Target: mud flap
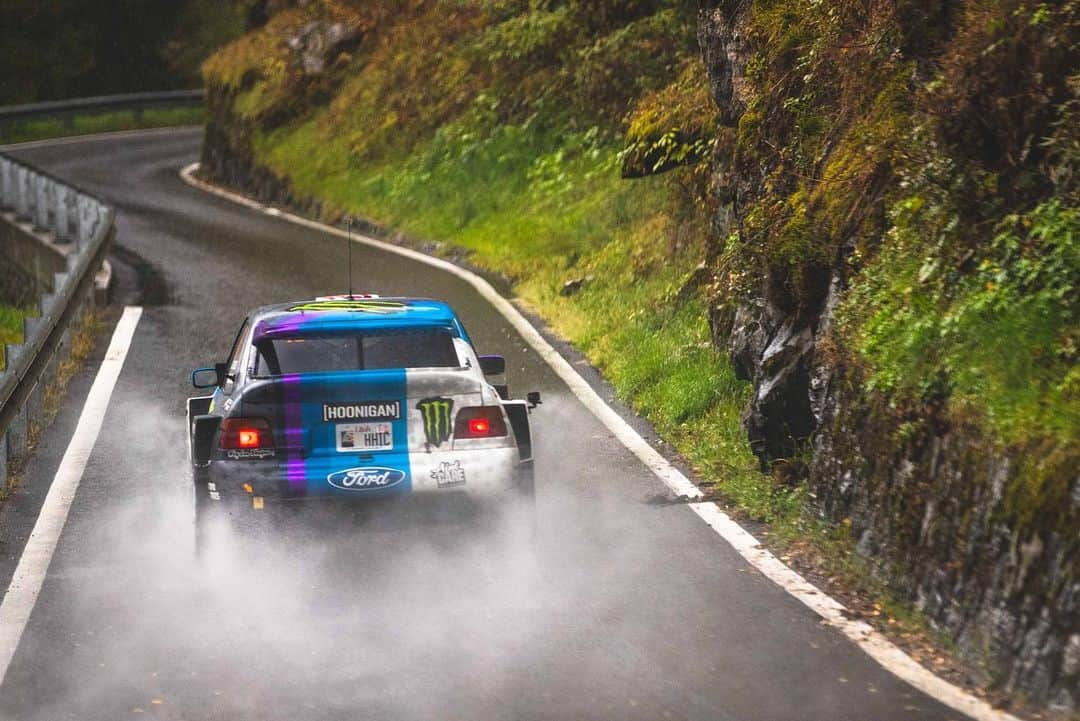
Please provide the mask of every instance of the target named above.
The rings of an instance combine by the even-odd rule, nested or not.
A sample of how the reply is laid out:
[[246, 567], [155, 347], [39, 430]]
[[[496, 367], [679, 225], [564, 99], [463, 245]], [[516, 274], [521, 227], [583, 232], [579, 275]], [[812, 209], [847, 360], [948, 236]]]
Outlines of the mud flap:
[[522, 462], [529, 462], [530, 468], [533, 457], [533, 451], [528, 406], [526, 402], [521, 400], [505, 401], [502, 404], [510, 421], [519, 452], [519, 457]]
[[196, 467], [205, 466], [211, 460], [212, 446], [214, 438], [222, 420], [221, 416], [200, 415], [194, 417], [192, 421], [191, 452], [192, 465]]

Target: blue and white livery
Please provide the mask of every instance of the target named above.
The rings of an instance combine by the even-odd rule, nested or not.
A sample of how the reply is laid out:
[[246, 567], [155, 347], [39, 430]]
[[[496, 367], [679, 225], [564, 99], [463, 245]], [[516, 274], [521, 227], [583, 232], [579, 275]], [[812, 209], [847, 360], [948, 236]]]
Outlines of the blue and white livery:
[[531, 392], [527, 400], [509, 400], [505, 385], [493, 384], [489, 378], [503, 375], [506, 362], [499, 356], [478, 356], [459, 318], [447, 304], [434, 300], [353, 295], [320, 298], [259, 308], [242, 323], [227, 361], [193, 372], [195, 387], [213, 389], [213, 395], [188, 399], [188, 428], [198, 513], [219, 506], [259, 510], [270, 504], [319, 499], [353, 499], [412, 493], [462, 492], [488, 495], [511, 491], [533, 495], [533, 456], [529, 411], [539, 403], [539, 395]]

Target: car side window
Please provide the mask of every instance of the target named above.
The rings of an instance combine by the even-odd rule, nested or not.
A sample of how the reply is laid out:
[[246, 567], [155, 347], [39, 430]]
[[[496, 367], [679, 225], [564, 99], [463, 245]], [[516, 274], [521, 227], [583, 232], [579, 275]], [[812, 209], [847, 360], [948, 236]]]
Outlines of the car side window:
[[240, 364], [242, 357], [242, 343], [247, 334], [249, 326], [249, 320], [245, 319], [237, 334], [233, 344], [227, 361], [228, 367], [228, 374], [231, 378], [235, 378], [238, 373]]

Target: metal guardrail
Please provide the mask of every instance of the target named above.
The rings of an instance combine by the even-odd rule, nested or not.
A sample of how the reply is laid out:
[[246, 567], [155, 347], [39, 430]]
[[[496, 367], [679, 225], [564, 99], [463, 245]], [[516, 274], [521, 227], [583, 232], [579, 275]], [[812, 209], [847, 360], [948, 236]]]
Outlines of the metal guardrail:
[[0, 152], [0, 208], [6, 215], [0, 223], [16, 222], [32, 228], [32, 232], [50, 234], [56, 243], [70, 244], [65, 271], [55, 274], [52, 291], [41, 296], [39, 303], [40, 316], [24, 320], [24, 343], [5, 346], [6, 367], [0, 374], [0, 487], [5, 483], [8, 458], [19, 458], [25, 453], [29, 419], [39, 408], [49, 373], [55, 371], [57, 351], [68, 345], [68, 328], [92, 299], [95, 275], [104, 260], [114, 234], [115, 210], [101, 199]]
[[205, 99], [205, 89], [192, 90], [163, 91], [101, 96], [6, 106], [0, 106], [0, 125], [7, 125], [13, 122], [46, 117], [69, 116], [81, 113], [132, 110], [138, 111], [153, 108], [194, 106], [201, 105]]

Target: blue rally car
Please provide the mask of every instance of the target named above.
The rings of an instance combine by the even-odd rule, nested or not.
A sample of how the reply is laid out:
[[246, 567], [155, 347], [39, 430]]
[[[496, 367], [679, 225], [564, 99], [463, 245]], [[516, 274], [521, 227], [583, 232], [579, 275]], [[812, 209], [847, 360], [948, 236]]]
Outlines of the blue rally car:
[[224, 511], [234, 514], [292, 501], [383, 497], [394, 494], [461, 492], [490, 495], [513, 491], [533, 497], [533, 459], [529, 412], [540, 402], [538, 393], [529, 393], [527, 400], [509, 400], [506, 385], [494, 385], [488, 378], [505, 374], [505, 360], [499, 356], [478, 356], [461, 322], [449, 305], [435, 300], [351, 295], [268, 306], [253, 311], [241, 326], [227, 361], [192, 373], [194, 387], [214, 390], [212, 395], [187, 400], [190, 455], [195, 485], [197, 530], [202, 537], [208, 516]]

